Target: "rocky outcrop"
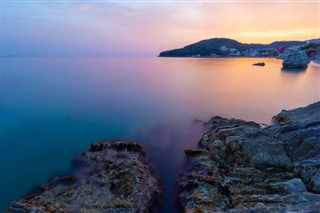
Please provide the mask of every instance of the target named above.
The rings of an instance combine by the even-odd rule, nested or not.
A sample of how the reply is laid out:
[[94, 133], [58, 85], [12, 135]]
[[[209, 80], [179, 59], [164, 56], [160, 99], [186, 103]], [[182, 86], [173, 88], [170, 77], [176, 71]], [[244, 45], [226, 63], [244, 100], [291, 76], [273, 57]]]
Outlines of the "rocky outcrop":
[[71, 176], [55, 178], [49, 183], [42, 186], [39, 191], [17, 202], [13, 202], [7, 212], [104, 212], [155, 212], [161, 193], [161, 189], [159, 179], [152, 165], [147, 161], [145, 152], [140, 145], [134, 142], [129, 143], [121, 142], [114, 143], [108, 142], [100, 142], [91, 145], [90, 149], [75, 158], [75, 162], [78, 166]]
[[280, 125], [299, 124], [311, 123], [314, 121], [320, 121], [320, 102], [316, 102], [316, 103], [310, 105], [306, 107], [303, 107], [292, 110], [283, 110], [277, 115], [273, 117], [273, 122]]
[[305, 52], [305, 51], [300, 50], [295, 52], [294, 52], [290, 54], [286, 57], [284, 59], [282, 64], [283, 66], [283, 68], [307, 68], [308, 64], [310, 63], [310, 59], [309, 58]]
[[213, 117], [208, 123], [210, 131], [204, 135], [199, 143], [199, 149], [185, 150], [188, 160], [188, 170], [179, 177], [179, 187], [178, 200], [183, 212], [306, 212], [319, 212], [320, 206], [320, 102], [305, 107], [293, 110], [283, 111], [274, 118], [274, 125], [263, 127], [256, 123], [235, 119], [227, 119], [219, 117]]

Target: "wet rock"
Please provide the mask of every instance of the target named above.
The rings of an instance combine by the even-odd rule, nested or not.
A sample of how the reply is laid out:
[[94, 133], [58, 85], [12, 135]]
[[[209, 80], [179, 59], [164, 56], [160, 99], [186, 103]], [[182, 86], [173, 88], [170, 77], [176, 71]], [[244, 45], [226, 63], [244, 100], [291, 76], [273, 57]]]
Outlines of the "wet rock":
[[291, 55], [290, 53], [286, 58], [285, 57], [282, 64], [283, 66], [283, 68], [306, 68], [310, 62], [310, 60], [305, 51], [300, 50], [295, 52], [294, 51]]
[[306, 212], [319, 212], [320, 206], [320, 102], [301, 108], [282, 112], [273, 118], [275, 124], [263, 128], [258, 124], [237, 119], [228, 119], [215, 116], [207, 124], [210, 128], [209, 132], [205, 134], [199, 143], [199, 149], [188, 155], [188, 170], [179, 177], [179, 185], [178, 200], [183, 212]]
[[265, 63], [263, 62], [257, 62], [259, 63], [254, 63], [253, 66], [265, 66]]
[[134, 142], [129, 143], [121, 142], [112, 143], [110, 142], [100, 142], [91, 145], [89, 150], [76, 157], [77, 165], [83, 165], [76, 169], [71, 176], [53, 178], [48, 184], [43, 185], [39, 191], [19, 201], [13, 202], [7, 212], [107, 212], [155, 212], [158, 205], [161, 193], [161, 189], [159, 179], [154, 168], [145, 157], [146, 155], [141, 146]]

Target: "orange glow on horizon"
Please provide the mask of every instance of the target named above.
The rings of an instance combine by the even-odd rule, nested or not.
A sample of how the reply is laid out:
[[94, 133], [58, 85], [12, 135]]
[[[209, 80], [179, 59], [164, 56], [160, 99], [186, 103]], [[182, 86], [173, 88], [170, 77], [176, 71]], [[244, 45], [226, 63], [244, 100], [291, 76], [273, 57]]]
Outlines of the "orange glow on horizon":
[[9, 2], [3, 3], [3, 25], [4, 55], [22, 55], [26, 54], [41, 55], [59, 55], [63, 54], [76, 55], [80, 53], [84, 55], [125, 56], [156, 56], [162, 51], [182, 47], [206, 39], [223, 37], [233, 39], [243, 43], [270, 43], [274, 41], [289, 40], [305, 40], [320, 38], [320, 2], [279, 2], [275, 1], [265, 2], [239, 2], [235, 1], [217, 2], [181, 2], [177, 1], [167, 2], [95, 2], [37, 3]]
[[234, 2], [227, 2], [223, 3], [203, 3], [192, 9], [198, 12], [189, 12], [188, 17], [184, 16], [184, 21], [191, 27], [187, 28], [185, 23], [182, 23], [182, 29], [178, 37], [177, 41], [171, 41], [179, 31], [180, 26], [176, 27], [168, 38], [168, 43], [170, 43], [172, 48], [177, 48], [206, 39], [221, 37], [233, 39], [243, 43], [258, 43], [267, 44], [275, 41], [294, 40], [298, 40], [302, 41], [311, 39], [320, 38], [320, 2], [256, 2], [252, 3]]

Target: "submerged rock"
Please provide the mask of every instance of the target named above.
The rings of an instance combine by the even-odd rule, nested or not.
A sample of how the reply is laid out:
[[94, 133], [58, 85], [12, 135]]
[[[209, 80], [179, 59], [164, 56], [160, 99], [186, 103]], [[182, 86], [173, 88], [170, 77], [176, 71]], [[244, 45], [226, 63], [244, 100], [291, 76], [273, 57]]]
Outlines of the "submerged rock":
[[259, 63], [254, 63], [253, 66], [265, 66], [265, 62], [257, 62]]
[[282, 112], [273, 118], [276, 124], [262, 128], [259, 124], [235, 119], [227, 119], [216, 116], [207, 123], [211, 130], [204, 135], [199, 143], [199, 149], [186, 151], [188, 162], [188, 170], [179, 177], [179, 187], [178, 200], [183, 212], [308, 212], [319, 212], [320, 206], [320, 102], [305, 107]]
[[310, 59], [309, 58], [305, 52], [305, 51], [300, 50], [295, 52], [294, 52], [290, 54], [285, 58], [284, 59], [282, 64], [284, 68], [307, 68], [308, 64], [310, 63]]
[[90, 149], [74, 159], [80, 167], [75, 170], [72, 176], [54, 178], [50, 183], [42, 186], [39, 191], [17, 202], [13, 202], [7, 212], [105, 212], [155, 212], [161, 193], [161, 189], [159, 179], [154, 168], [146, 158], [146, 155], [141, 146], [134, 142], [129, 143], [121, 142], [114, 143], [108, 142], [100, 142], [91, 145]]

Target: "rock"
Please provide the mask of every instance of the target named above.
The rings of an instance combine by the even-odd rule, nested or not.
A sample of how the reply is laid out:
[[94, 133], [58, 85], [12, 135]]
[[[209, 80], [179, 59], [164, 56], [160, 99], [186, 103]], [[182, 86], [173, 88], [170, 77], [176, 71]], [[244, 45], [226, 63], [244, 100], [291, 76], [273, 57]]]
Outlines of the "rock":
[[179, 177], [179, 183], [178, 200], [183, 212], [288, 212], [319, 212], [320, 204], [320, 102], [301, 108], [282, 112], [274, 117], [274, 124], [263, 128], [258, 124], [235, 119], [227, 119], [215, 116], [207, 124], [210, 128], [209, 132], [205, 134], [199, 143], [199, 148], [192, 152], [188, 151], [188, 170]]
[[302, 179], [309, 191], [320, 194], [320, 162], [319, 158], [316, 160], [305, 160], [301, 162], [298, 162], [295, 167], [295, 171], [298, 175]]
[[285, 57], [282, 64], [283, 66], [283, 68], [307, 68], [307, 67], [310, 62], [310, 60], [305, 52], [305, 51], [300, 50], [295, 52], [294, 51], [291, 55], [290, 53], [286, 58]]
[[275, 167], [286, 167], [291, 161], [285, 150], [285, 146], [283, 142], [276, 138], [274, 138], [272, 134], [269, 134], [263, 131], [261, 131], [254, 134], [247, 134], [242, 145], [242, 150], [246, 150], [249, 156], [252, 163], [256, 168]]
[[226, 139], [227, 148], [228, 148], [230, 152], [235, 152], [240, 150], [241, 146], [241, 138], [238, 136], [231, 136], [227, 138]]
[[308, 106], [295, 109], [291, 110], [282, 110], [280, 113], [273, 117], [273, 120], [274, 124], [284, 125], [291, 124], [298, 124], [309, 123], [313, 122], [320, 121], [320, 112], [319, 114], [320, 108], [320, 102], [315, 103]]
[[318, 194], [314, 194], [307, 192], [303, 192], [301, 193], [293, 193], [286, 195], [280, 195], [276, 194], [272, 195], [256, 195], [240, 196], [234, 197], [235, 201], [240, 204], [238, 204], [237, 208], [230, 209], [228, 212], [236, 213], [243, 212], [241, 213], [247, 212], [245, 213], [252, 212], [259, 212], [267, 213], [272, 212], [272, 213], [295, 212], [309, 212], [307, 213], [319, 212], [319, 207], [320, 203], [319, 200], [320, 196]]
[[280, 194], [287, 194], [295, 192], [306, 192], [307, 190], [305, 185], [300, 178], [294, 178], [283, 182], [271, 183], [270, 186], [272, 190], [274, 190], [275, 193]]
[[225, 146], [221, 140], [214, 140], [212, 144], [213, 147], [218, 148]]
[[245, 121], [240, 119], [236, 119], [232, 118], [232, 119], [223, 118], [219, 116], [213, 116], [207, 123], [207, 127], [208, 125], [211, 129], [212, 130], [224, 129], [232, 127], [240, 127], [238, 126], [245, 127], [260, 128], [260, 124], [258, 124], [252, 121]]
[[260, 62], [258, 63], [254, 63], [253, 66], [265, 66], [265, 62]]
[[13, 202], [7, 212], [108, 212], [155, 212], [161, 195], [161, 190], [159, 178], [154, 168], [146, 158], [146, 155], [141, 146], [134, 142], [129, 143], [121, 142], [112, 143], [110, 142], [100, 142], [92, 144], [89, 150], [74, 158], [78, 165], [83, 165], [76, 168], [72, 175], [64, 177], [57, 177], [47, 184], [42, 186], [40, 190], [31, 195], [26, 197], [19, 201]]
[[187, 149], [189, 150], [185, 150], [186, 155], [189, 156], [197, 156], [202, 154], [207, 151], [203, 150], [204, 149]]

